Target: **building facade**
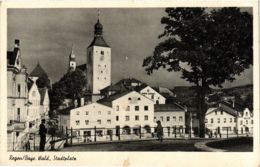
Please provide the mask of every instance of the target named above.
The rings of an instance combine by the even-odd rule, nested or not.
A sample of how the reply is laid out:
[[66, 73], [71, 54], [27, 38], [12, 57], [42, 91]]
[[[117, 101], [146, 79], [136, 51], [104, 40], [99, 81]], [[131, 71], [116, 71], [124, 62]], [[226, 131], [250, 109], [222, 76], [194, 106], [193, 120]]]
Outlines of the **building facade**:
[[28, 98], [28, 89], [27, 85], [28, 77], [27, 70], [22, 64], [21, 54], [20, 47], [20, 41], [15, 39], [14, 51], [7, 51], [7, 124], [8, 150], [14, 150], [22, 145], [22, 141], [24, 140], [26, 132], [28, 131], [28, 121], [27, 123], [29, 101]]
[[90, 91], [92, 94], [92, 101], [94, 102], [101, 98], [100, 95], [100, 90], [110, 85], [111, 83], [111, 48], [108, 46], [103, 37], [103, 27], [99, 20], [98, 20], [94, 27], [95, 29], [94, 34], [94, 38], [91, 44], [88, 46], [87, 51], [87, 74], [88, 84]]

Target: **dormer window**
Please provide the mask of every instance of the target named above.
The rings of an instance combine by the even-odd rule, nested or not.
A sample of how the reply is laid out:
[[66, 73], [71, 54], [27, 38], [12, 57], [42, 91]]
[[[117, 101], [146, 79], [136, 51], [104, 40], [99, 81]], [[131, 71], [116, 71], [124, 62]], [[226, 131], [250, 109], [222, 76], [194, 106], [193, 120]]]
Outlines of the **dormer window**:
[[104, 51], [99, 52], [102, 54], [100, 55], [104, 55]]

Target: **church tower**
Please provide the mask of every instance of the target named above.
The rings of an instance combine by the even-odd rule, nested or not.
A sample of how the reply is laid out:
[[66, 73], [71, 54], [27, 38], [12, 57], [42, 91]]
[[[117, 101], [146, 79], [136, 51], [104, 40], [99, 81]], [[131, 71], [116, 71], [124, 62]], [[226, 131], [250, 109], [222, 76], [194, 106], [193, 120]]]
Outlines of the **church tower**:
[[98, 17], [97, 22], [94, 27], [94, 38], [90, 45], [88, 46], [87, 51], [87, 64], [88, 70], [87, 68], [88, 85], [92, 94], [92, 101], [94, 102], [100, 98], [100, 90], [110, 85], [111, 83], [111, 49], [107, 43], [105, 41], [103, 37], [103, 27]]
[[73, 51], [73, 46], [72, 46], [70, 55], [69, 56], [69, 71], [75, 71], [76, 67], [76, 59], [75, 55]]

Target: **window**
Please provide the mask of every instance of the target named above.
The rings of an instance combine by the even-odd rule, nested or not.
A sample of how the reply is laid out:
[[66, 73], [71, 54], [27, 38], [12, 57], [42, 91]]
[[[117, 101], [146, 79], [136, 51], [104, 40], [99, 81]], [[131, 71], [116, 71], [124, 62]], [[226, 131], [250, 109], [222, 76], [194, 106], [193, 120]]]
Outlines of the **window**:
[[221, 111], [221, 115], [223, 115], [223, 111]]
[[160, 117], [161, 121], [163, 121], [163, 116]]
[[111, 115], [111, 111], [108, 111], [108, 115]]
[[243, 124], [243, 120], [241, 120], [240, 123], [241, 126]]
[[89, 113], [89, 111], [85, 111], [87, 112], [84, 114], [88, 115]]
[[246, 112], [246, 116], [248, 116], [248, 112]]
[[76, 115], [79, 115], [81, 113], [78, 111], [76, 111]]
[[218, 118], [218, 123], [220, 123], [220, 118]]
[[111, 120], [110, 119], [106, 121], [108, 122], [106, 123], [111, 124]]
[[127, 106], [126, 111], [130, 111], [130, 106]]
[[141, 100], [140, 96], [138, 99], [139, 100]]
[[224, 123], [226, 123], [226, 118], [224, 118]]
[[135, 116], [135, 120], [138, 121], [139, 120], [139, 116]]
[[119, 121], [119, 116], [116, 116], [116, 121]]
[[253, 124], [253, 120], [251, 120], [251, 124]]
[[101, 111], [98, 111], [98, 115], [101, 115]]
[[168, 120], [166, 121], [170, 121], [170, 117], [168, 115], [166, 119]]
[[17, 108], [17, 121], [20, 121], [20, 108]]
[[214, 123], [214, 119], [212, 117], [211, 119], [211, 123]]
[[144, 110], [147, 111], [148, 111], [148, 106], [144, 106]]
[[78, 120], [76, 120], [76, 125], [79, 125], [80, 123], [80, 121]]
[[154, 117], [154, 120], [156, 120], [156, 117]]
[[117, 104], [116, 109], [118, 112], [119, 110], [119, 106]]
[[129, 116], [125, 116], [125, 121], [129, 121], [130, 119], [130, 117]]
[[236, 122], [236, 118], [234, 118], [234, 122]]
[[88, 125], [89, 125], [89, 120], [85, 120], [85, 124]]
[[176, 117], [174, 115], [173, 120], [174, 121], [176, 121]]
[[215, 111], [215, 115], [217, 115], [217, 111]]
[[130, 96], [128, 99], [128, 100], [132, 100]]
[[159, 100], [156, 100], [156, 104], [159, 104]]
[[97, 120], [98, 124], [101, 125], [101, 120]]
[[144, 120], [148, 120], [148, 115], [145, 115], [144, 118]]
[[135, 111], [139, 111], [139, 106], [135, 106]]
[[18, 95], [20, 95], [21, 91], [21, 86], [22, 85], [18, 84], [18, 89], [17, 87]]
[[231, 124], [233, 119], [231, 118], [230, 118], [230, 122]]
[[104, 51], [99, 52], [102, 54], [100, 55], [104, 55]]
[[154, 94], [152, 94], [151, 98], [154, 99]]
[[246, 120], [246, 124], [248, 124], [248, 120]]
[[183, 121], [183, 117], [181, 115], [179, 118], [180, 123], [181, 122]]
[[205, 119], [205, 123], [208, 123], [208, 119]]

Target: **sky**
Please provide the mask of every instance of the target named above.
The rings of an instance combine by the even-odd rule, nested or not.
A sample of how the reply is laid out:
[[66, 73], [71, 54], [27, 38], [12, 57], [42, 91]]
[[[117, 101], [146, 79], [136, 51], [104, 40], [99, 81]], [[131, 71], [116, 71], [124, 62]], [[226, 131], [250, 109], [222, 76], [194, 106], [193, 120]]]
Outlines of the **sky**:
[[[77, 65], [86, 63], [86, 49], [93, 39], [94, 35], [94, 25], [97, 21], [98, 15], [97, 9], [84, 8], [80, 9], [8, 9], [7, 27], [8, 51], [13, 49], [15, 39], [20, 39], [20, 45], [22, 56], [22, 62], [28, 69], [29, 74], [36, 65], [38, 61], [52, 80], [57, 81], [67, 72], [71, 47], [73, 44], [73, 49], [76, 56]], [[160, 18], [165, 15], [164, 8], [134, 8], [130, 9], [124, 8], [110, 8], [104, 9], [100, 8], [100, 21], [103, 26], [103, 32], [105, 40], [111, 48], [112, 62], [112, 84], [124, 78], [135, 78], [152, 86], [161, 86], [171, 88], [178, 86], [188, 86], [192, 84], [180, 78], [182, 73], [176, 72], [168, 72], [162, 69], [154, 72], [151, 76], [147, 75], [142, 64], [144, 58], [152, 55], [154, 47], [161, 41], [157, 38], [163, 31], [163, 25], [160, 24]], [[233, 83], [227, 82], [222, 85], [225, 87], [231, 87], [253, 83], [252, 68], [244, 71]]]

